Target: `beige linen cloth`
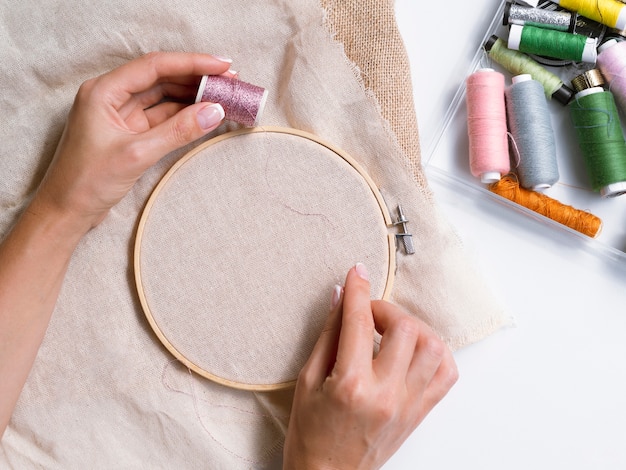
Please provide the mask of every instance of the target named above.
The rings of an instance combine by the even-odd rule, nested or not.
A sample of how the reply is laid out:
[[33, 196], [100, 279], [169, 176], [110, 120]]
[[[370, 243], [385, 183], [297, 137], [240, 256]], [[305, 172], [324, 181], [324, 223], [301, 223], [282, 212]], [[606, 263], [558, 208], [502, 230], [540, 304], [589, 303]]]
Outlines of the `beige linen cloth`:
[[[0, 102], [4, 122], [0, 129], [0, 233], [5, 233], [26, 203], [50, 161], [77, 88], [84, 81], [151, 50], [203, 51], [233, 58], [241, 79], [265, 87], [271, 92], [262, 123], [306, 130], [338, 145], [359, 161], [383, 192], [390, 207], [403, 203], [418, 252], [410, 257], [400, 253], [392, 300], [426, 321], [455, 349], [481, 339], [509, 322], [508, 317], [473, 270], [456, 235], [436, 208], [420, 167], [418, 138], [407, 61], [395, 24], [392, 1], [349, 1], [285, 0], [247, 1], [219, 0], [208, 2], [181, 0], [176, 2], [113, 0], [101, 4], [76, 0], [42, 0], [36, 3], [1, 0], [0, 5]], [[283, 443], [292, 392], [255, 393], [230, 389], [196, 376], [173, 359], [150, 330], [137, 298], [132, 269], [132, 249], [138, 219], [151, 190], [187, 148], [169, 155], [147, 172], [102, 224], [86, 236], [75, 253], [46, 336], [0, 447], [0, 468], [187, 468], [217, 469], [262, 468], [277, 454]], [[218, 132], [235, 127], [227, 123]]]

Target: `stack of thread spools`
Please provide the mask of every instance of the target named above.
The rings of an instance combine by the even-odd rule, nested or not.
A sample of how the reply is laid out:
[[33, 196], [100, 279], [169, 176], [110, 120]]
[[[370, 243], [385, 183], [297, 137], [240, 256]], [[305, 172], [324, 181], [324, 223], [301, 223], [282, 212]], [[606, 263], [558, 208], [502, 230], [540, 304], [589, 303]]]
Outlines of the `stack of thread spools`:
[[[491, 36], [484, 45], [487, 55], [510, 74], [510, 85], [504, 74], [492, 68], [479, 69], [466, 79], [466, 96], [471, 174], [485, 183], [491, 191], [589, 236], [596, 237], [601, 229], [601, 219], [562, 203], [542, 193], [559, 181], [556, 140], [552, 127], [548, 101], [556, 100], [568, 109], [589, 178], [591, 188], [602, 197], [610, 198], [626, 194], [626, 147], [619, 113], [626, 115], [626, 39], [623, 35], [626, 28], [626, 4], [616, 0], [562, 0], [557, 3], [544, 1], [539, 5], [528, 0], [524, 4], [508, 3], [504, 7], [503, 25], [508, 26], [506, 37]], [[567, 85], [555, 70], [565, 65], [574, 65], [580, 72]]]

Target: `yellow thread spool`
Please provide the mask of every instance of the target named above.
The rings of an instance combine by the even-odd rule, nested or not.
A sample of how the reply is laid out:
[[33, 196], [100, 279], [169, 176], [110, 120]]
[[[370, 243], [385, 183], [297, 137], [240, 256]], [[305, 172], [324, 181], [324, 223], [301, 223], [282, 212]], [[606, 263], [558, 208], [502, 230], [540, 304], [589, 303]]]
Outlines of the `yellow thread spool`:
[[577, 12], [581, 15], [596, 21], [607, 26], [621, 30], [626, 27], [626, 15], [625, 4], [617, 0], [555, 0], [559, 5], [566, 9]]

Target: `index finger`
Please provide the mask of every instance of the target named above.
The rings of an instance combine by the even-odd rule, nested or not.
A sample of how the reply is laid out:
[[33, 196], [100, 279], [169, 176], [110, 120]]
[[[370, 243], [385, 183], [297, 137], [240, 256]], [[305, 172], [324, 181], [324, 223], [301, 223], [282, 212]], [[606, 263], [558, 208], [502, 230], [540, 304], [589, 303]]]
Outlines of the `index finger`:
[[404, 380], [410, 365], [415, 355], [417, 342], [421, 335], [425, 334], [421, 323], [418, 319], [413, 317], [396, 305], [383, 301], [374, 301], [371, 305], [376, 328], [382, 336], [379, 351], [374, 362], [374, 369], [382, 374]]
[[344, 374], [350, 371], [357, 373], [372, 369], [373, 346], [375, 327], [371, 308], [370, 287], [365, 268], [362, 264], [358, 264], [348, 272], [344, 289], [342, 322], [338, 345], [335, 369], [339, 374]]
[[127, 101], [130, 95], [142, 92], [165, 80], [171, 80], [179, 83], [190, 84], [200, 80], [200, 76], [209, 74], [220, 74], [226, 72], [230, 66], [229, 61], [208, 54], [177, 52], [151, 52], [131, 61], [101, 76], [99, 80], [117, 94], [114, 95], [114, 106], [118, 106]]

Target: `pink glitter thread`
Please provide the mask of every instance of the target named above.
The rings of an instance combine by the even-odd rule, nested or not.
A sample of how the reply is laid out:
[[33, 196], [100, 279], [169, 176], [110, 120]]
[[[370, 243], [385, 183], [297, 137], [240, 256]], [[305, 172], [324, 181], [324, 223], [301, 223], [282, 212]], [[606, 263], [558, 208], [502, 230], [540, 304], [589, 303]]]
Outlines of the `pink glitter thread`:
[[235, 79], [218, 75], [204, 75], [199, 86], [196, 98], [196, 102], [209, 102], [221, 104], [224, 109], [226, 119], [239, 123], [247, 127], [253, 127], [257, 125], [261, 117], [267, 96], [267, 90], [261, 87]]

